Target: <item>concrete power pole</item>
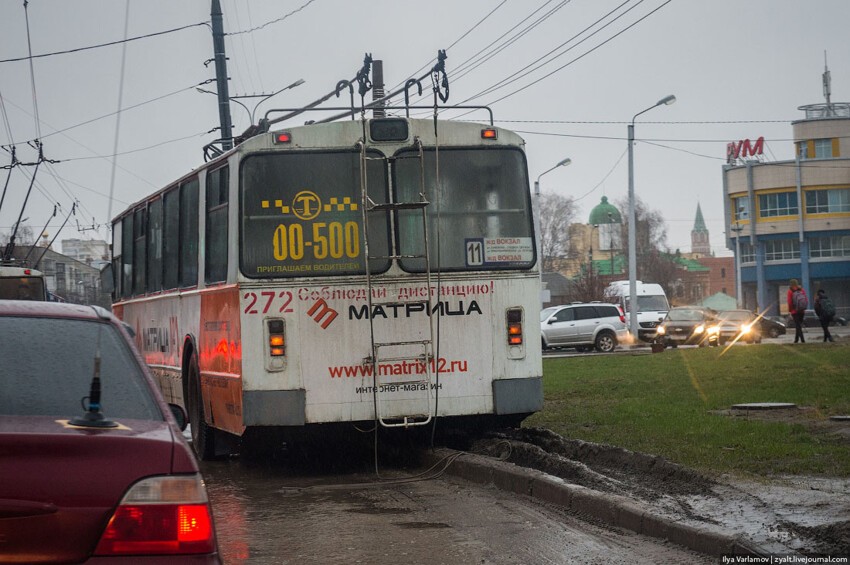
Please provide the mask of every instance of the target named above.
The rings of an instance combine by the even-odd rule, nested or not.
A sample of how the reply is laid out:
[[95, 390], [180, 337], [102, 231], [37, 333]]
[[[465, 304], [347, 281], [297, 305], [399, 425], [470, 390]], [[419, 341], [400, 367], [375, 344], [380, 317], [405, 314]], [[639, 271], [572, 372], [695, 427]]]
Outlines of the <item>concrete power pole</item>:
[[222, 149], [226, 151], [232, 149], [233, 145], [232, 126], [229, 102], [228, 79], [224, 42], [223, 17], [219, 0], [211, 0], [211, 19], [213, 35], [214, 57], [221, 131]]

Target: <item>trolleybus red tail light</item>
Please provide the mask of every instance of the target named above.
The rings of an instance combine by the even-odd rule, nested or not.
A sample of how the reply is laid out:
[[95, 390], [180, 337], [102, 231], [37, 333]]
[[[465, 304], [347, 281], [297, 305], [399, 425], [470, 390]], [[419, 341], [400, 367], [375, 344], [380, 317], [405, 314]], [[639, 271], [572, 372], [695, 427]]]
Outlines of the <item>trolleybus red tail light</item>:
[[95, 552], [98, 556], [131, 555], [208, 554], [216, 551], [215, 535], [211, 513], [204, 485], [199, 475], [152, 477], [142, 480], [131, 487], [113, 514], [99, 542]]
[[494, 140], [498, 138], [498, 134], [496, 128], [486, 128], [481, 130], [481, 139], [490, 139]]
[[269, 340], [269, 352], [272, 357], [280, 357], [285, 355], [285, 342], [284, 321], [277, 318], [277, 320], [268, 320]]
[[283, 144], [290, 143], [292, 139], [291, 132], [278, 132], [274, 134], [274, 144]]
[[515, 308], [507, 310], [507, 337], [509, 345], [522, 345], [523, 341], [522, 320], [522, 310], [518, 308]]

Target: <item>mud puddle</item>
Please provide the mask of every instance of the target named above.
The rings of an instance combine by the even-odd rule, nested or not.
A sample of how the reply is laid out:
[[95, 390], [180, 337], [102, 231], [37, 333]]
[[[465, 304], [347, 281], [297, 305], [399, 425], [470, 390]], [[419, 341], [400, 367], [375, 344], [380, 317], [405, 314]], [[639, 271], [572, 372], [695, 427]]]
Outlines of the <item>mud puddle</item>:
[[474, 443], [469, 450], [505, 460], [520, 466], [533, 468], [581, 486], [631, 499], [657, 515], [699, 527], [743, 535], [765, 552], [844, 555], [850, 553], [850, 478], [778, 477], [761, 483], [724, 476], [715, 480], [664, 459], [615, 447], [564, 438], [546, 429], [525, 428], [503, 431]]

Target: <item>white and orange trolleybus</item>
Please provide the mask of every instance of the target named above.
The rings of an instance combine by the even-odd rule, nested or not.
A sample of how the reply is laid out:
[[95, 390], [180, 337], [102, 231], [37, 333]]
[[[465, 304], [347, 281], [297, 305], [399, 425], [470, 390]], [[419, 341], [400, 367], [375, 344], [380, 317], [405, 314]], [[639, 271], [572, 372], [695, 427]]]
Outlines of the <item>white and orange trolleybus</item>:
[[524, 141], [512, 131], [474, 123], [404, 118], [365, 118], [259, 133], [122, 213], [113, 222], [113, 269], [115, 273], [115, 312], [135, 330], [139, 346], [169, 401], [184, 405], [190, 418], [194, 448], [201, 458], [211, 457], [221, 432], [242, 436], [247, 431], [270, 429], [295, 434], [334, 424], [375, 424], [375, 428], [424, 426], [439, 419], [445, 426], [515, 424], [542, 407], [542, 363], [539, 332], [540, 286]]

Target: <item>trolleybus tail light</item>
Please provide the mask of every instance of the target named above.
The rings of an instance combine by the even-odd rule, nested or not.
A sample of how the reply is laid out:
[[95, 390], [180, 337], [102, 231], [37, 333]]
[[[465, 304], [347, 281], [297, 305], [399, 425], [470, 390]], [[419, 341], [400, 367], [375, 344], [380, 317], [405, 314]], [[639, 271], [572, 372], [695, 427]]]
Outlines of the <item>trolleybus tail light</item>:
[[494, 140], [498, 138], [498, 134], [496, 128], [486, 128], [481, 130], [481, 139], [492, 139]]
[[507, 336], [508, 344], [514, 346], [523, 344], [522, 317], [522, 310], [518, 308], [515, 308], [507, 310]]
[[280, 357], [285, 356], [285, 342], [284, 321], [279, 319], [268, 321], [269, 339], [269, 352], [272, 357]]
[[278, 132], [274, 134], [274, 144], [284, 144], [292, 142], [292, 137], [290, 132]]
[[97, 556], [140, 555], [208, 554], [217, 551], [212, 517], [205, 488], [200, 475], [191, 475], [150, 477], [142, 480], [130, 488], [108, 522], [95, 551]]

